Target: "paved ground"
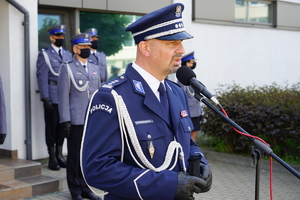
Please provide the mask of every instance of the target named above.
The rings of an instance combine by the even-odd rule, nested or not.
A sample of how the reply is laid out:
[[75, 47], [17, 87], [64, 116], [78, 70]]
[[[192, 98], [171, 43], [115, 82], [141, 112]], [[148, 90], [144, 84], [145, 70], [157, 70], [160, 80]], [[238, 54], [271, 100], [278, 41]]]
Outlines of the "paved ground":
[[[210, 163], [213, 174], [213, 184], [211, 189], [209, 192], [195, 195], [195, 200], [255, 200], [255, 167], [245, 165], [245, 160], [252, 164], [250, 157], [239, 159], [239, 157], [234, 157], [234, 161], [229, 161], [229, 163], [221, 161], [225, 156], [218, 154], [219, 159], [215, 159], [216, 156], [208, 156], [207, 159]], [[282, 169], [278, 171], [273, 170], [273, 200], [300, 200], [300, 179], [299, 179], [281, 166], [278, 167]], [[260, 186], [260, 191], [259, 200], [266, 200], [270, 199], [269, 186], [269, 170], [262, 167], [261, 171]], [[70, 195], [68, 190], [63, 190], [63, 191], [30, 198], [34, 200], [71, 200]], [[65, 169], [55, 172], [48, 170], [46, 166], [43, 166], [43, 174], [55, 176], [65, 176]], [[275, 160], [273, 164], [277, 164]], [[228, 158], [226, 158], [227, 162]], [[234, 163], [236, 164], [229, 164]]]

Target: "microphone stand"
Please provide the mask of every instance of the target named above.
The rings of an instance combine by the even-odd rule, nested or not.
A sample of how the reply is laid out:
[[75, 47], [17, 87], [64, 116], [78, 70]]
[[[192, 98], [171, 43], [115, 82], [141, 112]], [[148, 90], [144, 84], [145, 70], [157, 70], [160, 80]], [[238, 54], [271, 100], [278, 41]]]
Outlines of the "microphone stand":
[[277, 161], [288, 170], [298, 178], [300, 179], [300, 173], [298, 172], [280, 158], [275, 154], [273, 152], [271, 148], [267, 146], [262, 142], [261, 141], [254, 138], [250, 137], [251, 135], [248, 133], [228, 117], [226, 116], [218, 109], [205, 99], [202, 94], [198, 93], [195, 89], [195, 94], [194, 96], [197, 100], [202, 102], [211, 109], [219, 115], [225, 120], [238, 130], [250, 136], [245, 136], [252, 141], [254, 145], [252, 147], [251, 157], [252, 157], [254, 165], [256, 165], [256, 170], [255, 191], [255, 200], [259, 200], [259, 196], [260, 176], [260, 169], [261, 159], [265, 156], [263, 155], [268, 155], [275, 159]]

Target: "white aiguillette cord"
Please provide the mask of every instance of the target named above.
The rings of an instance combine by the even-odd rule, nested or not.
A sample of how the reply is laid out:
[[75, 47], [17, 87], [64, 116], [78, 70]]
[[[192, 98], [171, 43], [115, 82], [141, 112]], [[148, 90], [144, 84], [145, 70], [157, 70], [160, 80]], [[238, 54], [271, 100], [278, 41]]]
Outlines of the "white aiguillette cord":
[[[181, 146], [180, 143], [176, 142], [175, 139], [169, 144], [166, 155], [165, 156], [165, 160], [163, 164], [159, 167], [157, 168], [152, 165], [148, 160], [144, 154], [141, 147], [138, 139], [131, 119], [126, 106], [123, 100], [122, 96], [118, 95], [116, 91], [112, 90], [111, 92], [116, 102], [116, 105], [119, 117], [119, 120], [121, 135], [124, 135], [126, 140], [126, 143], [132, 157], [135, 161], [137, 165], [139, 165], [142, 169], [147, 168], [153, 171], [158, 172], [165, 170], [169, 167], [172, 161], [172, 158], [175, 152], [175, 160], [173, 166], [168, 170], [172, 170], [175, 166], [177, 162], [178, 158], [178, 149], [180, 149], [180, 159], [182, 159], [183, 163], [183, 171], [187, 171], [186, 170], [183, 151]], [[130, 140], [138, 157], [144, 165], [144, 166], [138, 162], [133, 153], [129, 144], [129, 140], [127, 134], [126, 135], [126, 130], [127, 130]], [[122, 149], [124, 155], [124, 145], [122, 144]], [[121, 136], [122, 140], [123, 144], [124, 142], [123, 136]], [[121, 156], [122, 162], [123, 160], [123, 155]]]

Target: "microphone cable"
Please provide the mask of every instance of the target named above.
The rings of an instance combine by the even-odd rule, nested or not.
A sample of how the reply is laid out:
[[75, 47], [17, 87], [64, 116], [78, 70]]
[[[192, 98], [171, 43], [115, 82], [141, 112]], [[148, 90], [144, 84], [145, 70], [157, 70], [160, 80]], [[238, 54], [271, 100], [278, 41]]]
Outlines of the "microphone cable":
[[[272, 179], [272, 157], [270, 157], [270, 170], [269, 174], [270, 178], [269, 180], [270, 184], [269, 182], [270, 186], [270, 200], [273, 200], [273, 196], [272, 192], [273, 194], [272, 190], [273, 192]], [[233, 129], [238, 133], [245, 136], [250, 137], [251, 137], [260, 141], [265, 144], [265, 145], [269, 147], [269, 144], [268, 144], [262, 139], [258, 137], [248, 134], [242, 132], [238, 130], [234, 127], [232, 126]], [[227, 113], [226, 112], [224, 108], [221, 109], [221, 110], [225, 116], [229, 118]]]

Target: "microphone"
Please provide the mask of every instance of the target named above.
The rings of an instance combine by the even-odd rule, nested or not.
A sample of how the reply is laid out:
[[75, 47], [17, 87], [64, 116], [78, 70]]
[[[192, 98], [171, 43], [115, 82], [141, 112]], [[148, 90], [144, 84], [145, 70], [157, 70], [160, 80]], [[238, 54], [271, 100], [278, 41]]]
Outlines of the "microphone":
[[193, 89], [197, 92], [202, 94], [213, 102], [220, 108], [222, 108], [221, 104], [219, 102], [206, 88], [201, 82], [196, 79], [196, 75], [193, 71], [193, 70], [186, 66], [182, 66], [177, 70], [176, 75], [177, 79], [184, 85], [188, 86], [191, 85]]

